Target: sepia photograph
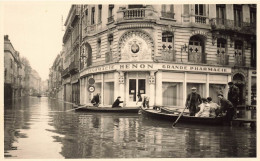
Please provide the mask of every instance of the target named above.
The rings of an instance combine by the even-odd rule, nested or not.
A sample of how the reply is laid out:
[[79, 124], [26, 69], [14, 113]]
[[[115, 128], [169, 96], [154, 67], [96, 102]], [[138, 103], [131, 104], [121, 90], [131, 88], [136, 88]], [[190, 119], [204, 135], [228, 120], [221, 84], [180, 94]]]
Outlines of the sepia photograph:
[[200, 2], [192, 1], [132, 1], [43, 1], [4, 1], [0, 0], [1, 51], [2, 96], [1, 100], [2, 114], [2, 159], [13, 159], [175, 159], [196, 158], [257, 160], [257, 148], [257, 11], [258, 1], [219, 1], [204, 1]]

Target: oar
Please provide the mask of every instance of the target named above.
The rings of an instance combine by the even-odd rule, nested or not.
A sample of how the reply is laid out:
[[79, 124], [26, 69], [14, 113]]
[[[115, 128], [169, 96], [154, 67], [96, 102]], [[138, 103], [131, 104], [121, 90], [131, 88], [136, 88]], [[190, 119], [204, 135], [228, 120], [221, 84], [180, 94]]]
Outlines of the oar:
[[86, 106], [79, 106], [81, 107], [71, 109], [66, 111], [66, 112], [71, 111], [85, 107]]
[[185, 107], [178, 117], [172, 125], [173, 128], [177, 123], [180, 118], [183, 114], [186, 108], [187, 107]]

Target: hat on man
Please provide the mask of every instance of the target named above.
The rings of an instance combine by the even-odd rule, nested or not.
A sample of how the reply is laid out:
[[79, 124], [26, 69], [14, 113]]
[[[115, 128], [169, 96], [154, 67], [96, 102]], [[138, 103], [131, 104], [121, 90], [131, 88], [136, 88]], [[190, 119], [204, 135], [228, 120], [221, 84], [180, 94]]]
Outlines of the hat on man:
[[193, 87], [190, 89], [195, 90], [196, 90], [196, 87]]
[[233, 85], [235, 83], [231, 82], [228, 82], [228, 85]]

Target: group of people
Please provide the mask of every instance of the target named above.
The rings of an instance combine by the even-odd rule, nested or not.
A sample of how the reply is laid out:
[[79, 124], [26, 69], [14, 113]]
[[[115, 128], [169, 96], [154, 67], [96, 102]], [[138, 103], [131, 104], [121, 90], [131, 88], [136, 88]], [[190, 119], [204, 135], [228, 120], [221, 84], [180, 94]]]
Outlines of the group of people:
[[201, 98], [201, 97], [196, 91], [196, 87], [192, 87], [191, 89], [192, 91], [187, 97], [185, 106], [189, 109], [190, 115], [190, 116], [203, 117], [216, 117], [220, 115], [226, 114], [226, 118], [229, 122], [234, 118], [236, 118], [237, 110], [237, 105], [239, 101], [239, 88], [235, 86], [233, 82], [229, 82], [228, 84], [229, 86], [228, 99], [224, 98], [222, 93], [218, 94], [219, 102], [219, 104], [213, 102], [211, 97], [205, 98]]
[[[233, 82], [229, 82], [228, 84], [229, 86], [228, 99], [224, 98], [222, 93], [218, 94], [219, 102], [219, 104], [213, 102], [211, 97], [205, 98], [201, 98], [200, 94], [199, 94], [195, 91], [197, 91], [196, 86], [191, 88], [192, 92], [187, 96], [185, 107], [189, 109], [190, 115], [190, 116], [203, 117], [216, 117], [220, 115], [226, 114], [226, 118], [231, 121], [234, 118], [232, 117], [236, 118], [237, 105], [239, 101], [239, 88], [235, 86]], [[150, 97], [145, 94], [138, 94], [137, 97], [136, 106], [139, 102], [139, 105], [144, 107], [145, 108], [149, 108], [149, 98]], [[98, 92], [93, 98], [91, 101], [92, 105], [98, 107], [100, 103], [100, 95]], [[112, 108], [118, 107], [122, 107], [119, 104], [124, 102], [119, 99], [122, 97], [118, 96], [116, 100], [114, 102], [112, 106]]]

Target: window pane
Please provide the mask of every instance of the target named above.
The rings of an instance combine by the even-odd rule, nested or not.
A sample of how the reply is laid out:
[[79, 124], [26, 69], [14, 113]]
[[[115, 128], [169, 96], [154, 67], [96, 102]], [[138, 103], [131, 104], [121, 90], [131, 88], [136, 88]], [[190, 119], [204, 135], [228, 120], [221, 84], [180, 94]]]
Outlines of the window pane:
[[201, 3], [199, 6], [199, 15], [204, 15], [204, 7]]
[[183, 85], [182, 83], [168, 82], [164, 82], [162, 83], [163, 93], [163, 105], [166, 106], [182, 106], [183, 98]]
[[191, 94], [191, 89], [192, 87], [196, 87], [197, 89], [197, 93], [199, 93], [201, 97], [206, 97], [206, 85], [202, 83], [187, 83], [187, 96], [190, 92]]
[[198, 6], [199, 5], [195, 4], [195, 14], [198, 15], [199, 11], [198, 10]]

